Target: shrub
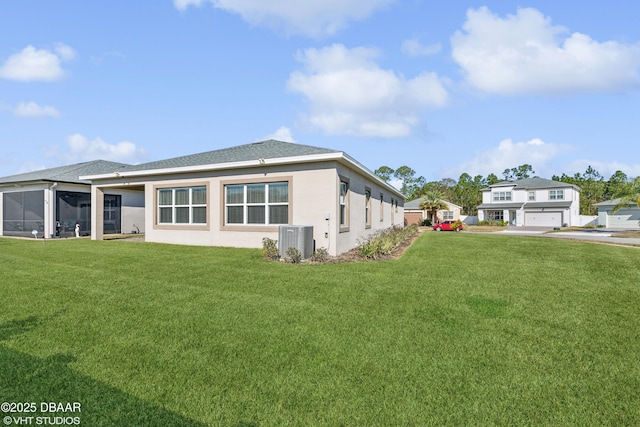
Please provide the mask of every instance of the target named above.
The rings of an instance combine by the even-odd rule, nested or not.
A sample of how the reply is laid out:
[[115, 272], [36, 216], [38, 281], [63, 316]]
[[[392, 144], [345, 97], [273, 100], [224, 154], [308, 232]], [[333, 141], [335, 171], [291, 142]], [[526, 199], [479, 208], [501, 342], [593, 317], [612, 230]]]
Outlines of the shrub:
[[313, 262], [317, 262], [322, 263], [328, 261], [328, 260], [330, 256], [327, 249], [325, 248], [319, 248], [311, 255], [310, 260]]
[[368, 259], [376, 259], [381, 256], [390, 254], [406, 240], [418, 232], [418, 227], [414, 225], [404, 228], [398, 228], [396, 227], [381, 231], [372, 236], [359, 245], [358, 251], [361, 256]]
[[483, 221], [479, 221], [477, 225], [482, 226], [499, 226], [503, 227], [509, 225], [508, 221], [504, 221], [486, 220], [481, 220]]
[[421, 224], [421, 226], [426, 226], [428, 227], [432, 225], [432, 223], [430, 219], [424, 219]]
[[286, 261], [291, 263], [296, 264], [300, 263], [302, 260], [302, 255], [300, 251], [296, 248], [292, 247], [290, 247], [286, 250], [286, 254], [285, 259]]
[[269, 260], [278, 260], [280, 257], [278, 251], [277, 240], [269, 239], [271, 238], [264, 237], [262, 240], [263, 245], [262, 250], [262, 257]]

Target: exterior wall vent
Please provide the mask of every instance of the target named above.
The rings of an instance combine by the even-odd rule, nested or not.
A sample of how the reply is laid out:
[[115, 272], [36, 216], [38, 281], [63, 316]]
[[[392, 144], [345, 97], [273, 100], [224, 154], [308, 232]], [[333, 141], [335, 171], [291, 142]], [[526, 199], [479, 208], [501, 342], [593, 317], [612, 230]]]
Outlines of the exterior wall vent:
[[308, 259], [313, 253], [313, 226], [287, 225], [281, 225], [279, 227], [278, 250], [281, 257], [285, 257], [287, 249], [292, 247], [297, 249], [301, 254], [303, 259]]

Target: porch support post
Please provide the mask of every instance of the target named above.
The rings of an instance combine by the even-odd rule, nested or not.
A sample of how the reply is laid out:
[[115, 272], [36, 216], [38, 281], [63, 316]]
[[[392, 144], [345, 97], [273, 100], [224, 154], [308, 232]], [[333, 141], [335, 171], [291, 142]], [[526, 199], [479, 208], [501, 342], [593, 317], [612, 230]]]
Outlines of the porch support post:
[[102, 189], [92, 184], [91, 199], [91, 240], [103, 240], [104, 228], [104, 193]]

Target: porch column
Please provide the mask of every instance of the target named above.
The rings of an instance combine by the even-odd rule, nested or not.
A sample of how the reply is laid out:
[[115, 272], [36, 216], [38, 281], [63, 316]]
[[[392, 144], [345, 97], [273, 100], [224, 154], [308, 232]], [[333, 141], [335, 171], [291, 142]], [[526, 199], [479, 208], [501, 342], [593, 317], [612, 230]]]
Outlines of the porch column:
[[104, 193], [102, 189], [92, 184], [91, 199], [91, 240], [103, 240], [104, 228]]
[[56, 192], [55, 188], [57, 185], [57, 183], [53, 183], [48, 189], [44, 190], [44, 224], [43, 237], [46, 238], [55, 237], [55, 231], [56, 229], [55, 224], [57, 219], [55, 216], [55, 205], [54, 205], [56, 197], [55, 196]]

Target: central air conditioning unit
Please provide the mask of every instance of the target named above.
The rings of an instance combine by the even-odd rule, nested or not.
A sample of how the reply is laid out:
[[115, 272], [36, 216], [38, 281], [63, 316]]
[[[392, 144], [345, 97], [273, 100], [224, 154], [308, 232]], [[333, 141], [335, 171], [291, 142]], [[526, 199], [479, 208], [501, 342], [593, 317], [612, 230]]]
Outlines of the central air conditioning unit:
[[281, 257], [285, 257], [287, 249], [292, 247], [298, 250], [302, 254], [302, 259], [306, 259], [312, 256], [314, 250], [313, 233], [313, 226], [281, 225], [279, 227], [278, 250]]

